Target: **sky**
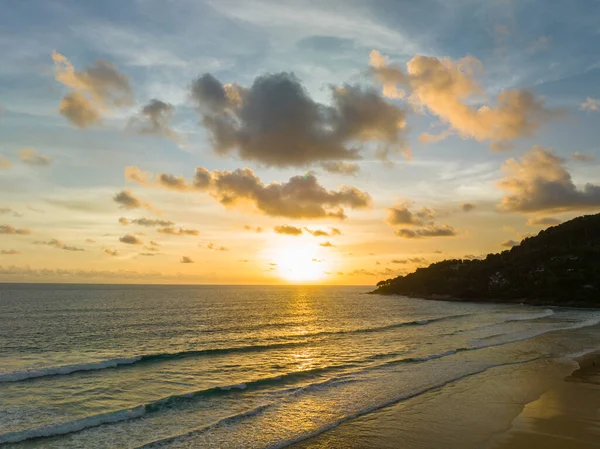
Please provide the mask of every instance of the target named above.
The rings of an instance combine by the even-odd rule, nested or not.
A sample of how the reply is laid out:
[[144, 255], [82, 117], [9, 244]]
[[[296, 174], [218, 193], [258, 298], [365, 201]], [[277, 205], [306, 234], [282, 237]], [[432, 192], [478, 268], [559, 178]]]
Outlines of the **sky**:
[[189, 284], [263, 284], [306, 283], [371, 285], [447, 258], [470, 259], [505, 250], [547, 227], [600, 209], [600, 3], [593, 0], [553, 0], [551, 9], [544, 0], [459, 0], [387, 1], [141, 0], [90, 2], [55, 0], [4, 0], [0, 17], [0, 204], [0, 282], [184, 283]]

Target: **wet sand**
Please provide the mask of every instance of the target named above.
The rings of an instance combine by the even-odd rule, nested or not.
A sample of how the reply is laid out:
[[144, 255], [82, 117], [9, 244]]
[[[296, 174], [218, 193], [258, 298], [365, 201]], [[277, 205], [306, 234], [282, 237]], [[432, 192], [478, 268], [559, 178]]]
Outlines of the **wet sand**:
[[296, 449], [370, 448], [387, 449], [468, 449], [472, 448], [497, 449], [583, 449], [600, 448], [600, 354], [593, 354], [579, 360], [542, 360], [516, 367], [503, 367], [456, 382], [412, 400], [405, 401], [345, 423], [323, 434], [292, 446]]
[[524, 409], [512, 423], [511, 428], [503, 434], [494, 436], [484, 448], [489, 449], [588, 449], [600, 447], [600, 355], [595, 354], [579, 359], [580, 368], [545, 393], [537, 400], [527, 404]]

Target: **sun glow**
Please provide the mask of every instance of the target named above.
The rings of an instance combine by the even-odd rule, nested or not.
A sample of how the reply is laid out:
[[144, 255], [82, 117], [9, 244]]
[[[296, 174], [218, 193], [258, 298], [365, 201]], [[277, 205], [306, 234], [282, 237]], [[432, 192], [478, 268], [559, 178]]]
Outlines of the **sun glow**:
[[278, 249], [274, 255], [274, 260], [276, 270], [280, 277], [289, 281], [304, 282], [320, 280], [326, 276], [325, 269], [326, 268], [325, 261], [319, 256], [319, 252], [317, 248], [310, 246], [296, 246], [292, 247], [283, 247]]

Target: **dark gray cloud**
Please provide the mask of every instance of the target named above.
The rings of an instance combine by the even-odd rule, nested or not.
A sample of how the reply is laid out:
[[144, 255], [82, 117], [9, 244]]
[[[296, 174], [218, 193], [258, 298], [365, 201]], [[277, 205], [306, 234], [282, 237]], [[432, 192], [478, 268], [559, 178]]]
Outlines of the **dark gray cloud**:
[[467, 212], [469, 212], [475, 209], [476, 207], [476, 205], [472, 203], [464, 202], [466, 203], [462, 203], [461, 206], [462, 211]]
[[426, 208], [422, 208], [415, 212], [412, 212], [407, 205], [400, 205], [392, 208], [388, 208], [388, 215], [387, 222], [392, 226], [402, 225], [412, 227], [410, 228], [401, 228], [394, 231], [395, 235], [404, 238], [413, 239], [430, 237], [451, 236], [455, 236], [456, 232], [453, 228], [447, 225], [436, 225], [435, 220], [436, 212], [432, 209]]
[[[152, 180], [152, 174], [135, 167], [126, 167], [126, 178], [143, 186], [169, 188], [179, 191], [207, 191], [223, 205], [229, 207], [244, 203], [251, 203], [263, 214], [276, 217], [297, 218], [323, 218], [327, 217], [342, 219], [346, 217], [344, 207], [355, 209], [362, 209], [370, 207], [371, 199], [368, 194], [350, 186], [343, 186], [336, 190], [328, 190], [319, 184], [314, 174], [308, 173], [303, 176], [293, 176], [288, 182], [263, 184], [250, 168], [238, 169], [231, 171], [209, 171], [203, 168], [197, 168], [193, 183], [189, 183], [182, 178], [182, 182], [173, 187]], [[164, 175], [158, 174], [155, 179], [160, 179]]]
[[128, 124], [128, 128], [140, 134], [149, 134], [162, 135], [171, 138], [176, 138], [176, 134], [171, 128], [170, 124], [174, 111], [174, 106], [156, 99], [152, 99], [149, 103], [144, 106], [138, 114], [131, 118]]
[[129, 244], [140, 245], [144, 242], [137, 237], [131, 234], [127, 234], [119, 238], [119, 241], [123, 243]]
[[415, 212], [410, 211], [406, 205], [401, 205], [388, 209], [388, 217], [387, 222], [391, 225], [409, 225], [420, 226], [432, 223], [435, 213], [432, 209], [422, 208], [419, 211]]
[[34, 244], [41, 245], [45, 245], [55, 247], [55, 248], [70, 251], [85, 251], [85, 249], [75, 246], [66, 244], [56, 239], [52, 239], [48, 241], [38, 241], [34, 242]]
[[548, 226], [557, 225], [563, 222], [559, 219], [551, 217], [533, 217], [535, 218], [531, 218], [527, 221], [527, 225], [532, 226]]
[[120, 208], [131, 210], [131, 209], [144, 208], [151, 210], [154, 210], [153, 206], [149, 202], [142, 200], [133, 194], [132, 190], [126, 189], [116, 194], [112, 199], [119, 204], [120, 204]]
[[16, 228], [11, 225], [0, 225], [0, 234], [8, 234], [23, 235], [27, 235], [32, 234], [30, 230], [26, 228]]
[[502, 200], [500, 208], [505, 211], [529, 213], [544, 211], [567, 211], [600, 209], [600, 186], [588, 183], [580, 190], [574, 184], [569, 173], [565, 167], [565, 161], [559, 157], [552, 151], [539, 146], [535, 146], [519, 160], [512, 158], [505, 162], [503, 169], [507, 176], [499, 183], [500, 187], [509, 193]]
[[164, 227], [159, 229], [156, 231], [163, 234], [171, 235], [184, 236], [195, 236], [199, 235], [199, 231], [197, 230], [171, 227]]
[[303, 232], [302, 228], [300, 228], [288, 225], [282, 225], [280, 226], [275, 226], [274, 228], [274, 232], [278, 234], [281, 234], [294, 236], [298, 236], [303, 234]]
[[27, 149], [20, 149], [18, 152], [19, 157], [22, 162], [28, 165], [35, 166], [49, 166], [52, 162], [52, 158], [46, 155], [41, 154], [32, 148]]
[[331, 89], [332, 105], [328, 106], [315, 102], [294, 75], [289, 73], [278, 73], [257, 77], [250, 88], [244, 88], [237, 85], [224, 85], [208, 73], [202, 76], [192, 84], [192, 96], [197, 104], [204, 125], [210, 133], [215, 150], [222, 154], [236, 153], [244, 160], [255, 161], [269, 166], [288, 167], [294, 166], [299, 167], [329, 161], [353, 160], [360, 158], [361, 142], [375, 142], [379, 145], [378, 152], [383, 156], [393, 152], [405, 151], [404, 133], [406, 129], [406, 116], [404, 111], [385, 100], [375, 91], [348, 85]]

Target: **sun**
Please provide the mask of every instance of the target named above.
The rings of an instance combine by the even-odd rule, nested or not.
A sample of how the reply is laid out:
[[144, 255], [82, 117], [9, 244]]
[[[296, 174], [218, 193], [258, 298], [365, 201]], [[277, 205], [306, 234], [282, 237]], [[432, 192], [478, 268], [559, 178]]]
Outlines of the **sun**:
[[325, 277], [325, 261], [319, 257], [317, 248], [308, 245], [306, 246], [290, 246], [278, 248], [273, 256], [279, 276], [288, 281], [299, 282], [317, 281]]

